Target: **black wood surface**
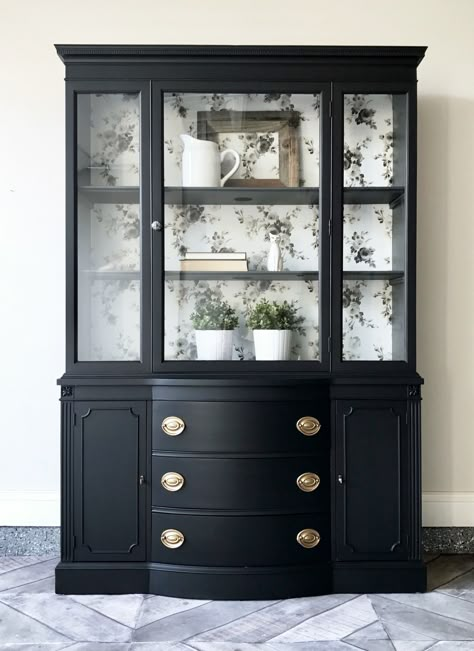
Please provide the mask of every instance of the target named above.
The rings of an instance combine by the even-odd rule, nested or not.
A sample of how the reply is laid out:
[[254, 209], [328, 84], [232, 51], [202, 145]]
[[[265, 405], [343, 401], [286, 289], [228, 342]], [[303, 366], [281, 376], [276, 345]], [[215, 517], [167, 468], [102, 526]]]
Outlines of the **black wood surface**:
[[[151, 562], [191, 565], [242, 567], [284, 565], [313, 564], [330, 559], [330, 524], [328, 515], [310, 513], [289, 515], [217, 515], [199, 515], [154, 510], [152, 514], [152, 545]], [[322, 540], [316, 548], [304, 549], [297, 541], [297, 534], [305, 528], [312, 528], [319, 532]], [[184, 535], [185, 540], [181, 548], [169, 549], [162, 544], [160, 536], [166, 529], [176, 529]]]
[[[166, 455], [153, 455], [152, 503], [154, 507], [242, 510], [258, 511], [275, 510], [294, 512], [322, 511], [329, 512], [329, 454], [322, 450], [318, 456], [267, 458], [224, 458]], [[184, 478], [184, 486], [178, 491], [170, 492], [161, 485], [161, 477], [167, 472], [179, 472]], [[303, 492], [297, 485], [297, 478], [304, 472], [316, 473], [320, 479], [319, 487], [313, 492]]]
[[[209, 402], [153, 401], [153, 449], [157, 451], [205, 452], [222, 453], [243, 453], [262, 452], [268, 455], [281, 452], [296, 452], [302, 454], [313, 454], [330, 446], [330, 430], [329, 403], [322, 400], [308, 403], [290, 402], [277, 403], [267, 402]], [[312, 416], [318, 419], [321, 424], [321, 430], [313, 436], [305, 436], [296, 429], [298, 419], [305, 416]], [[164, 433], [161, 426], [163, 419], [172, 416], [180, 417], [186, 426], [183, 432], [177, 436], [169, 436]]]
[[76, 402], [74, 408], [74, 469], [75, 520], [74, 527], [76, 542], [73, 559], [80, 561], [95, 560], [111, 561], [144, 560], [146, 551], [145, 541], [146, 521], [146, 403], [104, 403], [96, 402], [86, 403]]
[[338, 401], [336, 409], [335, 492], [336, 514], [336, 556], [338, 560], [408, 559], [407, 499], [407, 402], [359, 400]]

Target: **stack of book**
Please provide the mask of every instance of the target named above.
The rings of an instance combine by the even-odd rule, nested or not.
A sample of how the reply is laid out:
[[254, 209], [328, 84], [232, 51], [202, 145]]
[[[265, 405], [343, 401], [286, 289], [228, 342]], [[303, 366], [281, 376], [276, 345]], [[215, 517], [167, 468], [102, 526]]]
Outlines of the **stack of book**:
[[248, 270], [248, 265], [246, 253], [238, 252], [215, 253], [209, 252], [187, 252], [182, 260], [180, 259], [181, 271], [192, 272], [198, 271], [233, 272], [243, 272]]

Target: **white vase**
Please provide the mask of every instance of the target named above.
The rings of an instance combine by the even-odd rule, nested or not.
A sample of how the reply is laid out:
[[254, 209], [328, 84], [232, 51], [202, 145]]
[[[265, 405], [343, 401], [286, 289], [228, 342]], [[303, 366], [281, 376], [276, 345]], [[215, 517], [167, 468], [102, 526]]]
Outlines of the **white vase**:
[[282, 271], [283, 265], [281, 250], [279, 244], [280, 240], [280, 236], [279, 232], [274, 229], [269, 231], [270, 246], [267, 261], [267, 271]]
[[253, 330], [256, 360], [290, 360], [291, 339], [292, 330]]
[[232, 359], [232, 348], [233, 330], [195, 330], [196, 338], [198, 360], [228, 360]]

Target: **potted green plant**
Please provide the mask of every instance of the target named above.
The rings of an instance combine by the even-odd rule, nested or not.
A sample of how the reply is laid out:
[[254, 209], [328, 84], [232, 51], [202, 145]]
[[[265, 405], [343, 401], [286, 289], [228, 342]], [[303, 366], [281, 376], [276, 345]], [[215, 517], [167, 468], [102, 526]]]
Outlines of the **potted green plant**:
[[265, 299], [261, 299], [249, 312], [247, 316], [247, 325], [253, 332], [256, 360], [289, 360], [290, 354], [292, 333], [302, 323], [303, 318], [297, 316], [297, 307], [293, 302], [289, 303], [285, 300], [281, 303], [274, 301], [270, 303]]
[[227, 360], [232, 358], [232, 343], [233, 331], [238, 325], [238, 318], [234, 309], [224, 300], [210, 302], [206, 302], [198, 305], [190, 317], [195, 330], [198, 359], [203, 360]]

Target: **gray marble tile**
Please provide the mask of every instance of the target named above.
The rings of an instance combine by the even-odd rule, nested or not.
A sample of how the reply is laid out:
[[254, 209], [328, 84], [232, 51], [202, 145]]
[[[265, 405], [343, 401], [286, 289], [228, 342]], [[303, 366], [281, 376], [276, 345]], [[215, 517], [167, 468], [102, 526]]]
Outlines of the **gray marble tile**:
[[346, 637], [358, 630], [374, 622], [378, 619], [370, 601], [366, 595], [362, 595], [330, 610], [310, 618], [287, 631], [273, 638], [273, 641], [290, 642], [302, 642], [330, 640], [338, 640]]
[[16, 556], [0, 556], [0, 574], [23, 567], [55, 558], [56, 558], [59, 563], [59, 558], [54, 553], [49, 555]]
[[[317, 642], [299, 643], [285, 643], [269, 642], [260, 644], [240, 643], [236, 647], [236, 643], [214, 642], [187, 642], [193, 650], [198, 651], [350, 651], [354, 651], [355, 647], [340, 641], [329, 641]], [[132, 651], [140, 651], [139, 647]]]
[[66, 645], [63, 643], [48, 643], [44, 644], [40, 643], [34, 643], [28, 644], [6, 643], [4, 644], [0, 642], [0, 651], [62, 651], [71, 648], [71, 644], [70, 640]]
[[198, 600], [174, 598], [159, 596], [152, 596], [151, 598], [144, 600], [137, 618], [136, 628], [140, 628], [160, 619], [201, 606], [209, 602], [209, 600]]
[[103, 643], [99, 642], [80, 642], [68, 647], [68, 651], [129, 651], [131, 644], [129, 643], [113, 643], [107, 642]]
[[357, 645], [358, 641], [377, 640], [385, 640], [389, 637], [382, 624], [379, 620], [373, 623], [356, 631], [350, 635], [343, 640]]
[[474, 608], [472, 604], [468, 602], [440, 592], [431, 592], [433, 593], [397, 594], [384, 595], [385, 598], [398, 603], [403, 604], [412, 608], [426, 611], [430, 613], [439, 615], [470, 624], [474, 627]]
[[237, 602], [210, 602], [203, 605], [159, 620], [136, 630], [133, 635], [133, 640], [138, 642], [165, 641], [182, 641], [230, 622], [268, 606], [275, 602], [253, 601], [241, 601]]
[[33, 582], [41, 579], [53, 577], [55, 568], [57, 564], [57, 558], [52, 559], [8, 571], [0, 575], [0, 592]]
[[49, 578], [42, 579], [28, 583], [15, 587], [9, 589], [0, 593], [0, 599], [3, 594], [10, 594], [12, 593], [17, 594], [26, 592], [27, 593], [46, 593], [51, 595], [55, 594], [55, 581], [54, 577], [47, 577]]
[[143, 602], [143, 596], [139, 594], [131, 594], [127, 595], [70, 595], [71, 599], [108, 617], [131, 628], [135, 628], [140, 608]]
[[433, 642], [421, 641], [412, 641], [396, 640], [392, 640], [392, 642], [396, 651], [424, 651], [433, 648]]
[[127, 627], [84, 606], [65, 596], [45, 594], [30, 594], [26, 593], [16, 594], [2, 593], [0, 597], [0, 601], [49, 626], [64, 635], [75, 641], [106, 642], [129, 642], [131, 635], [131, 630]]
[[441, 641], [429, 648], [437, 651], [467, 651], [474, 650], [474, 641], [460, 641], [456, 642], [452, 641]]
[[438, 553], [429, 553], [425, 552], [423, 555], [423, 561], [428, 564], [440, 556], [440, 554]]
[[4, 604], [0, 603], [0, 618], [1, 644], [13, 643], [20, 644], [32, 644], [63, 643], [63, 646], [71, 642], [69, 638], [46, 625], [29, 617], [21, 612]]
[[395, 651], [395, 648], [391, 640], [366, 640], [360, 639], [357, 643], [351, 642], [350, 644], [354, 646], [362, 651]]
[[[423, 609], [414, 607], [377, 595], [371, 595], [370, 599], [378, 616], [384, 625], [391, 638], [390, 623], [397, 624], [400, 628], [395, 639], [403, 639], [401, 633], [402, 627], [408, 630], [408, 635], [412, 632], [417, 633], [436, 640], [474, 640], [474, 628], [472, 624], [433, 613]], [[417, 639], [409, 636], [408, 640]]]
[[429, 636], [423, 634], [418, 631], [405, 627], [398, 622], [391, 621], [391, 622], [384, 620], [383, 625], [391, 640], [404, 641], [425, 641], [434, 644], [435, 640]]
[[428, 590], [433, 590], [447, 583], [474, 568], [474, 555], [442, 555], [427, 565]]
[[[252, 613], [244, 617], [202, 634], [198, 636], [199, 641], [205, 642], [231, 642], [261, 643], [267, 641], [308, 619], [353, 599], [356, 595], [330, 595], [318, 597], [287, 599]], [[191, 638], [188, 643], [193, 644], [196, 638]]]
[[437, 589], [437, 592], [440, 592], [464, 599], [468, 601], [474, 602], [474, 570], [471, 571], [444, 585]]

